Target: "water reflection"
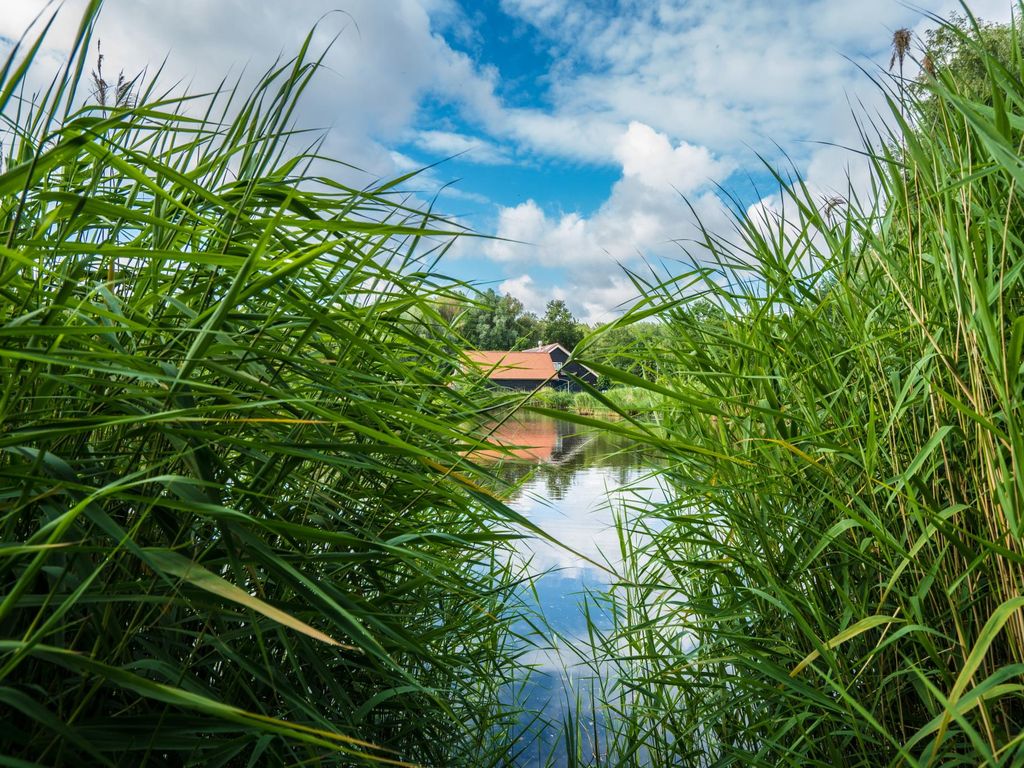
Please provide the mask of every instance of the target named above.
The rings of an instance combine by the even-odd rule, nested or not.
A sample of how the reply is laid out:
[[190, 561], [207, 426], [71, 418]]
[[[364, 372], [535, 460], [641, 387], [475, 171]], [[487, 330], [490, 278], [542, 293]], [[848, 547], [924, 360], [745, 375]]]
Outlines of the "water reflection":
[[597, 439], [596, 435], [581, 432], [571, 423], [531, 414], [519, 414], [510, 419], [490, 426], [490, 441], [503, 447], [503, 451], [495, 450], [482, 452], [478, 455], [488, 458], [512, 461], [511, 465], [527, 469], [532, 462], [555, 466], [569, 462], [589, 444]]
[[583, 567], [591, 569], [590, 579], [607, 583], [609, 576], [600, 565], [618, 555], [618, 542], [613, 523], [613, 504], [620, 491], [642, 475], [642, 457], [630, 442], [603, 431], [585, 430], [572, 423], [533, 414], [523, 414], [494, 428], [491, 441], [505, 447], [503, 451], [492, 451], [486, 455], [495, 460], [501, 459], [499, 473], [518, 489], [508, 503], [555, 538], [556, 542], [534, 539], [524, 540], [520, 548], [538, 574], [554, 568], [574, 573]]
[[[536, 600], [552, 633], [529, 658], [537, 670], [520, 703], [556, 722], [562, 715], [565, 701], [576, 697], [573, 691], [588, 690], [590, 683], [580, 678], [592, 673], [576, 664], [579, 660], [571, 647], [584, 645], [589, 632], [581, 603], [588, 594], [603, 592], [619, 565], [619, 542], [614, 523], [615, 512], [627, 506], [635, 511], [663, 497], [659, 489], [645, 480], [644, 456], [627, 441], [604, 432], [584, 431], [572, 423], [526, 413], [497, 427], [491, 439], [506, 449], [487, 454], [492, 460], [500, 460], [499, 473], [518, 487], [509, 504], [554, 538], [555, 543], [538, 538], [525, 539], [518, 546], [537, 577], [533, 585]], [[520, 766], [543, 765], [543, 756], [553, 754], [557, 766], [569, 757], [560, 753], [560, 729], [554, 725], [523, 736], [535, 742]], [[590, 621], [602, 631], [611, 628], [611, 618], [590, 602]]]
[[533, 414], [521, 414], [493, 428], [491, 441], [504, 447], [503, 451], [482, 451], [479, 456], [503, 461], [502, 476], [511, 481], [519, 481], [533, 472], [534, 477], [522, 488], [522, 493], [536, 490], [542, 484], [547, 499], [562, 502], [573, 485], [573, 479], [582, 469], [597, 469], [616, 487], [621, 487], [636, 476], [642, 458], [629, 441], [608, 433], [585, 429], [570, 422]]

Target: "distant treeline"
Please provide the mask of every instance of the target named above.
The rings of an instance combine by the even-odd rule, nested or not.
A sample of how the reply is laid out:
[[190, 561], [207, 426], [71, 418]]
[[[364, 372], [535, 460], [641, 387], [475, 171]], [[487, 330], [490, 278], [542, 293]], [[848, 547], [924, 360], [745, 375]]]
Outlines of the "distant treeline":
[[543, 317], [527, 311], [519, 299], [509, 294], [501, 294], [491, 288], [478, 294], [446, 299], [439, 307], [440, 313], [450, 321], [454, 328], [470, 348], [481, 350], [520, 350], [556, 342], [572, 351], [590, 329], [572, 314], [564, 300], [557, 299], [549, 300]]
[[[488, 289], [475, 296], [445, 298], [438, 308], [469, 348], [481, 350], [521, 350], [556, 342], [571, 351], [584, 352], [576, 347], [582, 342], [588, 360], [603, 363], [649, 381], [656, 381], [662, 368], [660, 363], [668, 336], [663, 323], [655, 321], [602, 325], [584, 323], [574, 316], [563, 299], [549, 300], [543, 317], [527, 311], [521, 301], [513, 296]], [[722, 313], [708, 302], [698, 302], [686, 311], [697, 318], [709, 319]], [[602, 377], [602, 383], [607, 383], [607, 377]]]

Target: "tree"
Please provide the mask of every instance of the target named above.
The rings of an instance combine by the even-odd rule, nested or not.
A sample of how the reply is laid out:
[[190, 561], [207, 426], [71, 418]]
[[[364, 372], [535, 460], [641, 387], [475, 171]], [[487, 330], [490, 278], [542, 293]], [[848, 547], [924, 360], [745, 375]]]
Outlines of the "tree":
[[545, 315], [540, 322], [540, 331], [543, 343], [559, 343], [567, 349], [572, 351], [585, 334], [581, 325], [572, 314], [563, 300], [555, 299], [547, 303]]
[[1020, 38], [1012, 34], [1011, 26], [971, 19], [964, 15], [952, 14], [947, 23], [925, 32], [924, 53], [920, 73], [909, 89], [916, 101], [917, 121], [920, 131], [927, 132], [938, 129], [942, 125], [941, 100], [933, 93], [933, 84], [937, 83], [967, 99], [991, 106], [993, 97], [993, 81], [988, 69], [995, 64], [1000, 64], [1014, 72], [1014, 61], [1024, 57]]
[[[606, 328], [589, 339], [584, 357], [589, 360], [609, 365], [627, 373], [655, 382], [663, 372], [672, 372], [674, 368], [687, 367], [674, 358], [673, 339], [664, 323], [648, 322], [635, 322]], [[707, 302], [698, 302], [683, 309], [676, 309], [677, 314], [709, 324], [716, 322], [715, 313], [722, 313]]]
[[537, 320], [535, 316], [525, 312], [521, 301], [510, 295], [499, 294], [493, 289], [489, 289], [477, 299], [474, 307], [468, 310], [459, 326], [460, 333], [474, 349], [507, 350], [517, 349], [531, 344], [536, 337]]
[[522, 349], [537, 346], [541, 340], [540, 321], [536, 314], [527, 312], [521, 315], [518, 319], [516, 324], [519, 335], [515, 349]]

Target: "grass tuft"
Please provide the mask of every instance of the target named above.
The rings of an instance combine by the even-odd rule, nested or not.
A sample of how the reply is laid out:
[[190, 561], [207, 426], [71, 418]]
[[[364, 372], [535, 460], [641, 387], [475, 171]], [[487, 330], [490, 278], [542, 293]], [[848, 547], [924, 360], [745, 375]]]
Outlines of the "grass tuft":
[[[660, 476], [673, 491], [672, 503], [625, 518], [619, 529], [626, 566], [610, 598], [618, 626], [594, 644], [598, 660], [612, 669], [603, 698], [612, 726], [606, 765], [880, 766], [1020, 765], [1024, 759], [1024, 546], [1024, 281], [1024, 200], [1021, 195], [1024, 104], [1020, 59], [1001, 62], [975, 36], [953, 30], [987, 73], [986, 89], [969, 96], [942, 70], [909, 103], [891, 102], [895, 131], [866, 149], [873, 163], [872, 195], [858, 202], [851, 189], [841, 210], [820, 201], [799, 181], [785, 188], [788, 215], [775, 221], [737, 217], [738, 244], [708, 234], [691, 273], [640, 287], [667, 327], [658, 385], [617, 377], [662, 396], [660, 429], [634, 425], [633, 436], [660, 456]], [[925, 114], [937, 130], [918, 131], [911, 116]], [[901, 62], [909, 39], [897, 37], [893, 60]], [[1021, 51], [1020, 29], [1012, 27], [1010, 51]], [[689, 308], [702, 302], [718, 309], [697, 314]]]
[[0, 76], [4, 160], [0, 183], [0, 736], [5, 762], [21, 765], [483, 765], [500, 762], [514, 715], [497, 702], [516, 664], [508, 626], [514, 578], [502, 561], [510, 514], [462, 459], [469, 447], [459, 425], [477, 422], [488, 397], [449, 387], [461, 351], [437, 306], [462, 294], [431, 267], [457, 230], [443, 220], [400, 203], [391, 182], [356, 191], [332, 179], [333, 167], [290, 128], [294, 107], [318, 67], [308, 39], [295, 59], [275, 65], [250, 94], [232, 91], [205, 96], [136, 94], [121, 81], [97, 104], [80, 105], [76, 95], [98, 3], [84, 17], [71, 62], [49, 92], [31, 100], [18, 90], [40, 45], [15, 50]]

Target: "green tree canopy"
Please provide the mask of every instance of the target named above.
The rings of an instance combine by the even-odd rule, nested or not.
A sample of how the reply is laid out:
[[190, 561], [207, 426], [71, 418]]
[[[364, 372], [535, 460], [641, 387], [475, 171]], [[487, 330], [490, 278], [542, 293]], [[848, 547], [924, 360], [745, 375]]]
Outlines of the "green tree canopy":
[[1015, 72], [1015, 62], [1020, 62], [1024, 56], [1020, 38], [1014, 36], [1009, 26], [971, 18], [961, 14], [952, 14], [947, 23], [927, 31], [923, 43], [924, 50], [920, 73], [909, 89], [915, 100], [919, 127], [925, 131], [935, 130], [943, 123], [940, 108], [941, 101], [933, 93], [932, 83], [936, 81], [953, 92], [969, 100], [991, 105], [993, 97], [993, 79], [989, 72], [992, 67], [1004, 66], [1011, 72]]
[[474, 306], [466, 312], [459, 326], [459, 331], [472, 348], [479, 349], [504, 350], [519, 349], [532, 345], [536, 339], [537, 318], [533, 314], [525, 312], [522, 302], [513, 296], [500, 294], [493, 289], [488, 289], [476, 301]]
[[572, 314], [563, 300], [555, 299], [547, 303], [545, 315], [540, 321], [540, 333], [542, 337], [543, 343], [559, 343], [571, 352], [583, 337], [585, 332], [583, 327]]

